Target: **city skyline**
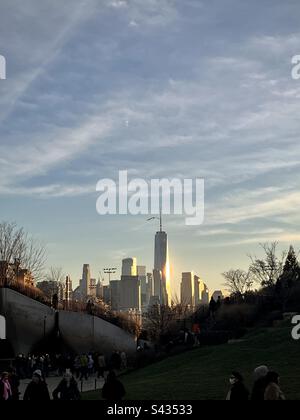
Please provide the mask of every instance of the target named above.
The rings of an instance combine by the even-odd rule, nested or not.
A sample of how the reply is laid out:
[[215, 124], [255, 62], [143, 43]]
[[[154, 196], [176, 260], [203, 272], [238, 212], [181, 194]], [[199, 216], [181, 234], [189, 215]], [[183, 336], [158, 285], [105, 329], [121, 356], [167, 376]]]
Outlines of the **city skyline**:
[[234, 0], [220, 2], [167, 0], [82, 0], [61, 2], [45, 0], [42, 4], [29, 0], [25, 3], [4, 2], [0, 19], [0, 55], [6, 60], [6, 80], [0, 80], [0, 135], [1, 177], [0, 182], [1, 220], [14, 221], [47, 245], [48, 266], [61, 266], [77, 284], [83, 263], [89, 263], [96, 278], [104, 266], [120, 266], [121, 259], [131, 254], [148, 267], [152, 267], [154, 226], [146, 222], [145, 216], [98, 216], [96, 209], [96, 183], [103, 178], [117, 179], [118, 170], [128, 170], [130, 178], [140, 177], [148, 181], [154, 178], [205, 178], [205, 222], [201, 227], [185, 226], [183, 216], [170, 215], [165, 222], [169, 238], [172, 286], [180, 294], [181, 273], [193, 270], [214, 289], [219, 289], [223, 282], [221, 273], [232, 268], [247, 268], [250, 254], [260, 254], [259, 242], [280, 241], [280, 250], [293, 246], [300, 248], [299, 144], [300, 82], [292, 77], [292, 58], [299, 53], [298, 2], [287, 0], [285, 9], [279, 0], [247, 3]]

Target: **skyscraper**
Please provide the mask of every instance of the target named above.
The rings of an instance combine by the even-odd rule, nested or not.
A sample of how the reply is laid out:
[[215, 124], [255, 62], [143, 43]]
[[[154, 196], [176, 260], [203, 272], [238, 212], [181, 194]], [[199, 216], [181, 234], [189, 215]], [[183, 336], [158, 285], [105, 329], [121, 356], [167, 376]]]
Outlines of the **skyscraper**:
[[134, 310], [140, 312], [141, 310], [141, 282], [138, 276], [137, 269], [137, 258], [127, 258], [122, 260], [122, 273], [120, 285], [120, 310], [125, 311]]
[[114, 311], [118, 311], [120, 308], [120, 297], [121, 285], [121, 281], [119, 280], [111, 280], [110, 283], [110, 301], [111, 309]]
[[148, 294], [148, 288], [146, 270], [146, 266], [137, 266], [137, 274], [140, 281], [141, 287], [141, 294], [142, 306], [143, 308], [147, 307], [149, 303]]
[[198, 285], [198, 277], [195, 282], [195, 278], [195, 277], [193, 272], [184, 272], [186, 273], [182, 273], [181, 292], [181, 302], [183, 305], [187, 305], [191, 307], [195, 307], [195, 283]]
[[70, 276], [68, 276], [66, 277], [65, 298], [66, 302], [70, 302], [72, 299], [73, 290], [72, 285], [72, 281]]
[[163, 231], [162, 226], [162, 216], [160, 213], [160, 231], [156, 233], [155, 238], [154, 265], [154, 295], [158, 296], [160, 301], [161, 305], [165, 305], [170, 306], [171, 302], [171, 296], [170, 273], [169, 261], [168, 248], [168, 242], [167, 233]]
[[136, 258], [128, 258], [122, 260], [122, 276], [137, 276], [137, 262]]
[[90, 265], [88, 264], [84, 264], [83, 269], [83, 273], [81, 283], [81, 293], [83, 298], [86, 298], [90, 293], [91, 276], [90, 269]]

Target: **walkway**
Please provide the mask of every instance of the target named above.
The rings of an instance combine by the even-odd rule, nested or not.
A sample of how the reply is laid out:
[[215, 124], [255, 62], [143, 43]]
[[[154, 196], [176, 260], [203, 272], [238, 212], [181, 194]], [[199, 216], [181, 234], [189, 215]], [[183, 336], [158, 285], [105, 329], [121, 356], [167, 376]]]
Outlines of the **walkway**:
[[[98, 379], [96, 376], [92, 376], [86, 381], [78, 381], [79, 391], [82, 392], [92, 391], [97, 390], [101, 390], [104, 384], [104, 380], [102, 378]], [[58, 385], [62, 379], [61, 377], [50, 377], [46, 380], [51, 397], [52, 399], [52, 393]], [[21, 396], [20, 394], [20, 399], [23, 399], [23, 396], [25, 392], [27, 386], [30, 382], [30, 379], [26, 379], [21, 381], [20, 390]]]

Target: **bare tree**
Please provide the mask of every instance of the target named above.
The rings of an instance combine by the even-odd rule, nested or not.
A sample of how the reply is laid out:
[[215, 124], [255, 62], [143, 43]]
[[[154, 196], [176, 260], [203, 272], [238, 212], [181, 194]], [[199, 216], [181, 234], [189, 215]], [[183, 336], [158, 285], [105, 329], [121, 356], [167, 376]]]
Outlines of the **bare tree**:
[[13, 263], [17, 261], [20, 268], [27, 269], [31, 272], [36, 281], [40, 280], [43, 276], [43, 272], [46, 260], [45, 249], [43, 245], [35, 240], [25, 232], [23, 228], [19, 228], [15, 223], [3, 222], [0, 225], [0, 260], [9, 263]]
[[65, 275], [64, 274], [62, 267], [50, 267], [50, 268], [46, 276], [46, 281], [53, 282], [58, 284], [63, 283]]
[[161, 305], [153, 305], [144, 316], [144, 324], [153, 339], [157, 339], [156, 340], [168, 331], [170, 324], [174, 320], [174, 315], [172, 312], [170, 307]]
[[173, 331], [180, 325], [180, 321], [186, 319], [191, 315], [192, 311], [188, 306], [178, 303], [171, 306], [172, 307], [161, 305], [154, 305], [148, 309], [148, 312], [144, 316], [144, 326], [149, 332], [152, 339], [157, 340], [163, 335]]
[[274, 242], [270, 244], [266, 243], [264, 244], [260, 244], [265, 254], [263, 258], [259, 258], [255, 256], [250, 256], [251, 264], [249, 269], [255, 281], [264, 287], [271, 287], [275, 285], [283, 272], [284, 262], [286, 258], [286, 252], [284, 252], [278, 257], [277, 252], [278, 243]]
[[224, 286], [227, 288], [230, 293], [243, 295], [251, 289], [253, 285], [253, 277], [251, 272], [249, 271], [247, 272], [243, 270], [238, 269], [234, 270], [232, 269], [222, 274], [225, 280]]

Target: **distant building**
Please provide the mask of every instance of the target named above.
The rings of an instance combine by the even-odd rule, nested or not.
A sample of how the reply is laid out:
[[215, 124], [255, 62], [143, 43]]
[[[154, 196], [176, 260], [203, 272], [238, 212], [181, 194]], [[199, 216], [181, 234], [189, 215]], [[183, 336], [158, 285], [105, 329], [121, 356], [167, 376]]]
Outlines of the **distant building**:
[[110, 286], [106, 285], [104, 285], [103, 288], [103, 300], [106, 304], [110, 305], [111, 296], [110, 293]]
[[112, 280], [110, 283], [110, 305], [112, 310], [115, 311], [119, 311], [120, 309], [120, 303], [121, 285], [121, 281], [119, 280]]
[[96, 286], [96, 296], [98, 299], [102, 299], [103, 301], [103, 283], [99, 280], [101, 279], [99, 279]]
[[122, 264], [122, 276], [137, 276], [137, 262], [136, 258], [126, 258], [128, 259], [123, 259]]
[[50, 299], [52, 299], [53, 295], [56, 294], [58, 295], [58, 283], [54, 281], [41, 281], [36, 284], [36, 287], [43, 292], [44, 295]]
[[[183, 274], [182, 272], [181, 291], [181, 302], [183, 305], [187, 305], [191, 307], [195, 307], [195, 277], [193, 272], [184, 272]], [[196, 283], [197, 283], [198, 286], [198, 280]]]
[[196, 275], [194, 275], [194, 299], [195, 307], [199, 306], [201, 303], [201, 278]]
[[0, 261], [0, 284], [9, 283], [11, 284], [16, 283], [23, 286], [28, 287], [34, 287], [34, 278], [31, 272], [27, 269], [21, 268], [19, 260], [15, 259], [14, 263], [9, 263], [5, 261]]
[[224, 292], [226, 291], [220, 290], [216, 290], [213, 294], [212, 296], [215, 301], [216, 301], [220, 298], [221, 300], [225, 299], [226, 296], [228, 296], [228, 293]]
[[124, 311], [135, 310], [140, 312], [142, 308], [141, 295], [141, 284], [138, 276], [130, 276], [122, 275], [120, 285], [120, 310]]
[[91, 297], [95, 298], [96, 297], [97, 287], [97, 280], [95, 279], [90, 279], [90, 283], [89, 287], [88, 296]]
[[65, 301], [68, 303], [72, 301], [73, 299], [73, 292], [72, 281], [70, 276], [67, 276], [66, 278], [65, 297]]
[[[154, 295], [159, 296], [161, 305], [171, 306], [171, 295], [170, 272], [167, 233], [162, 230], [162, 220], [160, 215], [160, 231], [156, 232], [155, 238], [154, 261]], [[158, 286], [158, 282], [161, 284]]]
[[148, 286], [146, 270], [146, 266], [137, 266], [137, 274], [140, 281], [141, 287], [141, 302], [142, 308], [147, 308], [149, 303], [150, 297], [148, 291]]
[[150, 297], [154, 295], [154, 291], [153, 286], [154, 288], [153, 281], [153, 274], [151, 273], [147, 273], [147, 293], [149, 297], [149, 301], [150, 299]]
[[154, 306], [160, 305], [160, 301], [158, 296], [151, 296], [150, 300], [149, 305], [150, 308]]
[[210, 294], [209, 290], [207, 286], [204, 282], [201, 281], [201, 285], [200, 289], [201, 297], [200, 304], [203, 305], [208, 305], [210, 300]]
[[91, 277], [90, 266], [89, 264], [84, 264], [83, 269], [83, 273], [82, 278], [80, 282], [80, 286], [82, 298], [85, 299], [89, 296], [90, 290]]
[[195, 281], [195, 305], [196, 307], [200, 305], [205, 305], [209, 304], [210, 297], [209, 296], [209, 290], [207, 286], [199, 276], [195, 275], [194, 277]]
[[160, 270], [153, 269], [153, 292], [152, 296], [156, 296], [160, 302], [161, 299], [161, 293], [162, 275]]
[[82, 280], [81, 278], [79, 282], [79, 286], [74, 292], [74, 298], [75, 300], [79, 300], [85, 302], [92, 298], [95, 299], [97, 296], [97, 288], [98, 284], [96, 279], [91, 278], [91, 274], [90, 265], [88, 264], [84, 264], [83, 267], [83, 271]]

